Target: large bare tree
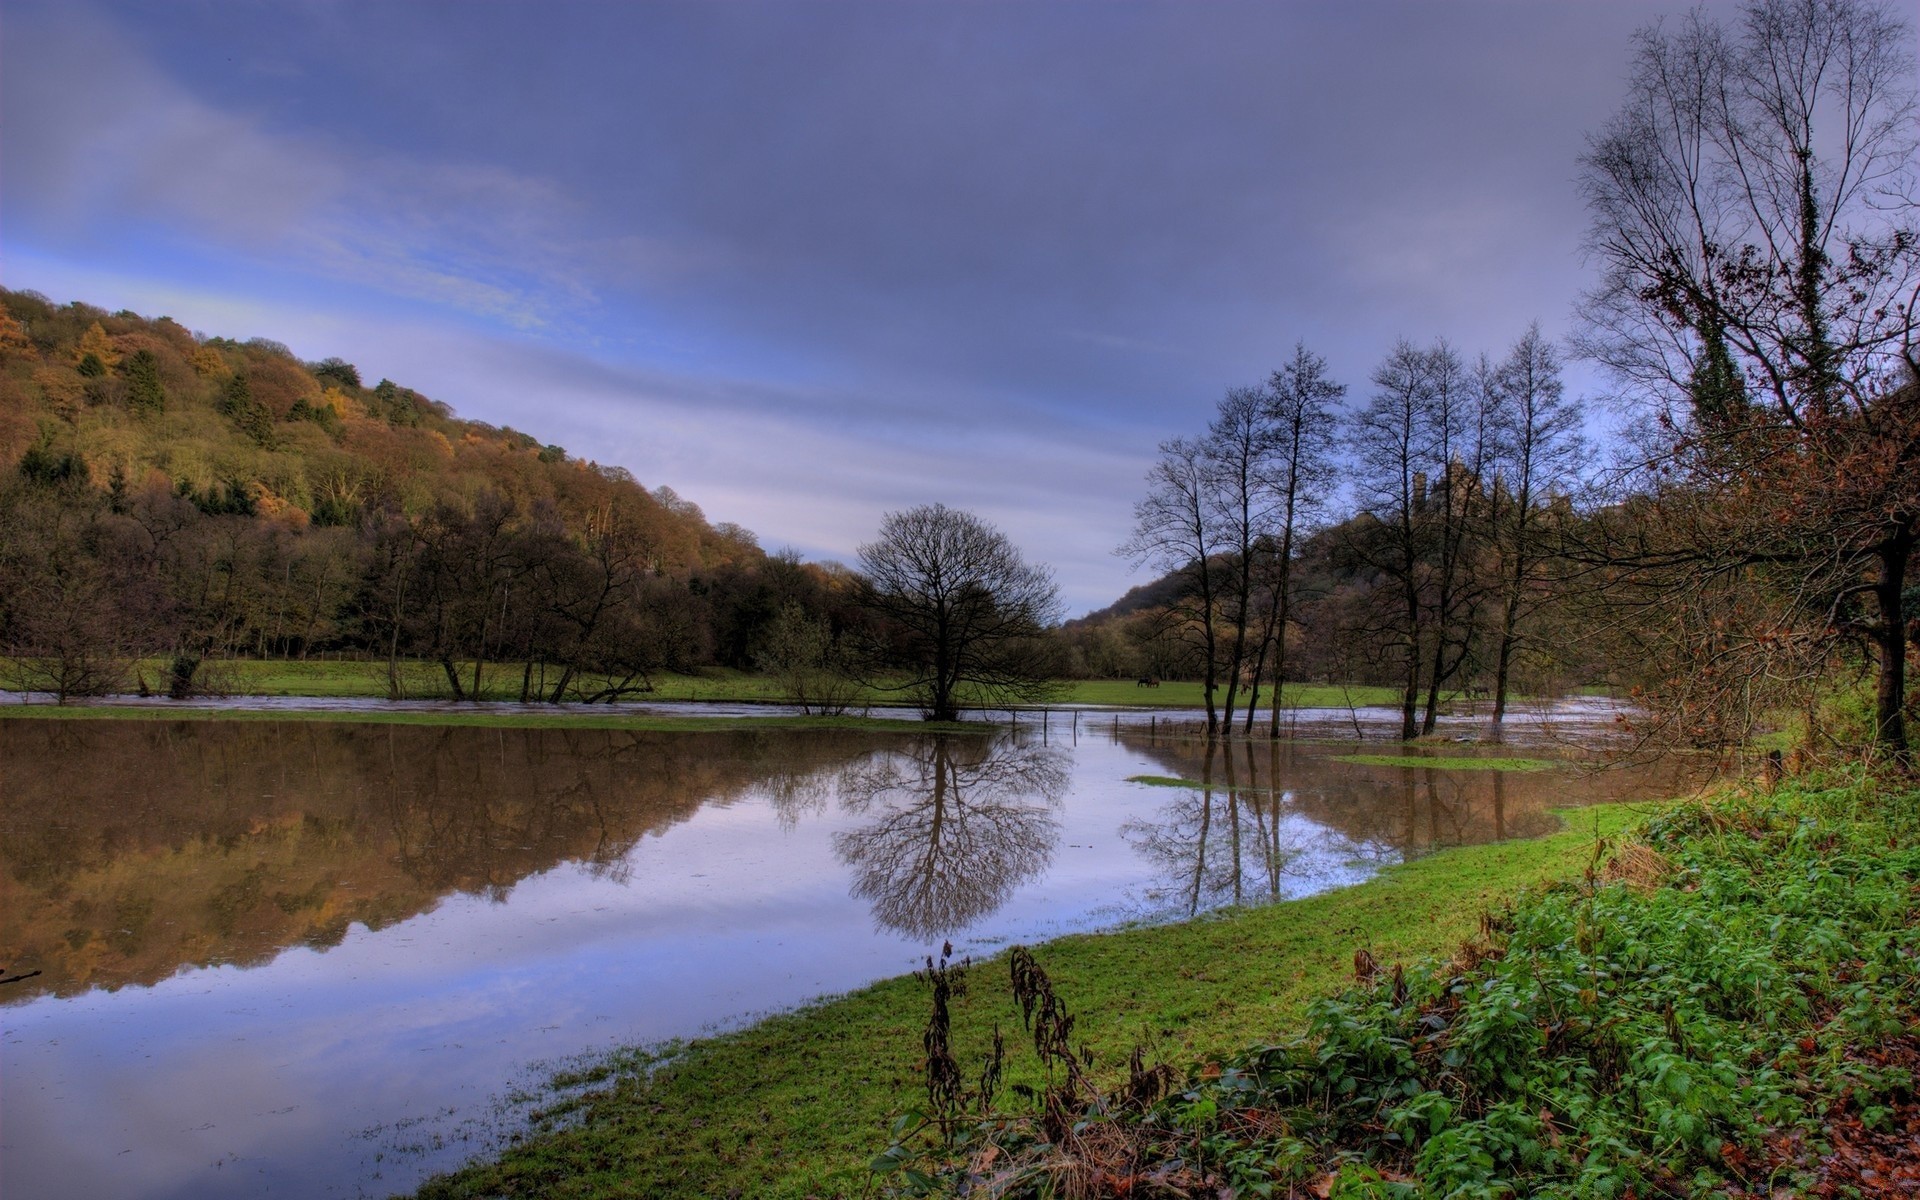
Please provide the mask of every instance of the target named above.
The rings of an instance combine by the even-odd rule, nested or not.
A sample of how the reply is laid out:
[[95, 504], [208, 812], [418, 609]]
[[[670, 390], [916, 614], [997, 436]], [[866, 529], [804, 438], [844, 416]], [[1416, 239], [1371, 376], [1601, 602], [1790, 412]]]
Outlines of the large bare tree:
[[[1374, 580], [1375, 599], [1357, 610], [1365, 627], [1353, 631], [1391, 663], [1400, 680], [1403, 739], [1434, 731], [1441, 688], [1457, 675], [1468, 661], [1481, 591], [1472, 567], [1473, 545], [1482, 517], [1481, 486], [1487, 437], [1475, 389], [1457, 354], [1442, 341], [1423, 349], [1402, 340], [1374, 372], [1374, 398], [1351, 418], [1348, 431], [1356, 469], [1355, 492], [1362, 514], [1346, 526], [1344, 554]], [[1423, 686], [1426, 704], [1424, 718], [1419, 714]]]
[[1196, 641], [1202, 668], [1207, 730], [1211, 734], [1221, 726], [1216, 699], [1220, 659], [1221, 613], [1220, 597], [1226, 585], [1220, 557], [1226, 546], [1214, 514], [1214, 473], [1208, 448], [1200, 441], [1180, 437], [1160, 444], [1160, 457], [1147, 474], [1148, 495], [1135, 506], [1135, 531], [1117, 552], [1138, 563], [1150, 564], [1177, 577], [1178, 589], [1169, 608], [1181, 628]]
[[1248, 635], [1252, 621], [1257, 560], [1274, 527], [1276, 497], [1271, 478], [1277, 444], [1267, 410], [1267, 399], [1259, 388], [1231, 388], [1218, 406], [1205, 441], [1209, 518], [1218, 529], [1225, 556], [1224, 616], [1230, 636], [1226, 649], [1224, 710], [1226, 724], [1230, 726], [1250, 650]]
[[885, 649], [884, 662], [905, 674], [888, 685], [911, 694], [929, 720], [957, 720], [963, 700], [991, 706], [1042, 699], [1052, 692], [1050, 660], [1040, 643], [1042, 632], [1058, 618], [1058, 590], [1045, 566], [1027, 563], [1005, 534], [973, 514], [934, 504], [885, 515], [876, 541], [860, 546], [861, 597]]
[[1334, 477], [1335, 435], [1340, 420], [1335, 407], [1347, 389], [1327, 376], [1325, 360], [1297, 342], [1292, 359], [1271, 375], [1265, 394], [1270, 444], [1267, 484], [1272, 493], [1272, 526], [1262, 558], [1266, 619], [1248, 705], [1247, 728], [1251, 733], [1261, 674], [1269, 672], [1267, 657], [1271, 655], [1272, 700], [1269, 717], [1269, 735], [1277, 738], [1287, 670], [1286, 635], [1293, 617], [1297, 590], [1294, 563], [1296, 544], [1312, 521], [1323, 512]]
[[1583, 349], [1614, 370], [1655, 419], [1643, 423], [1653, 495], [1673, 498], [1685, 511], [1658, 526], [1687, 536], [1647, 560], [1672, 569], [1684, 588], [1709, 575], [1770, 571], [1796, 597], [1801, 616], [1790, 633], [1801, 640], [1856, 641], [1868, 647], [1877, 678], [1875, 739], [1906, 758], [1905, 691], [1909, 582], [1920, 534], [1920, 272], [1912, 34], [1891, 6], [1864, 0], [1752, 0], [1732, 27], [1699, 13], [1637, 34], [1627, 101], [1583, 156], [1583, 184], [1592, 222], [1588, 245], [1603, 277], [1586, 301]]
[[1534, 323], [1495, 370], [1492, 380], [1491, 421], [1500, 481], [1490, 498], [1491, 538], [1497, 573], [1499, 623], [1496, 636], [1492, 724], [1495, 741], [1501, 737], [1516, 653], [1525, 643], [1526, 619], [1551, 595], [1549, 572], [1557, 502], [1571, 497], [1590, 449], [1582, 431], [1582, 411], [1565, 395], [1557, 350]]

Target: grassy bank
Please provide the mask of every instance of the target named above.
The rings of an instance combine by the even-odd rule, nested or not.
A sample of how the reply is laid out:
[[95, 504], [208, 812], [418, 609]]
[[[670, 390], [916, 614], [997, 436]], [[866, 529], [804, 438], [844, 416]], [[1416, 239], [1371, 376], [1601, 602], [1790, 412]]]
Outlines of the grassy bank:
[[994, 1196], [1564, 1197], [1910, 1197], [1920, 1193], [1920, 978], [1920, 791], [1911, 779], [1858, 776], [1782, 784], [1776, 792], [1734, 788], [1659, 815], [1592, 875], [1528, 894], [1469, 946], [1405, 969], [1367, 962], [1362, 982], [1312, 1005], [1301, 1036], [1248, 1038], [1237, 1052], [1173, 1080], [1171, 1095], [1156, 1104], [1061, 1081], [1042, 1118], [1028, 1110], [960, 1117], [950, 1140], [919, 1132], [888, 1152], [890, 1195], [954, 1194], [990, 1181]]
[[[723, 1036], [693, 1043], [648, 1076], [633, 1070], [605, 1081], [585, 1100], [556, 1101], [547, 1111], [553, 1127], [483, 1164], [427, 1184], [422, 1197], [806, 1196], [860, 1194], [871, 1180], [865, 1165], [885, 1142], [890, 1116], [917, 1100], [927, 993], [912, 978], [898, 978]], [[1103, 1078], [1123, 1074], [1126, 1053], [1144, 1035], [1175, 1062], [1196, 1061], [1299, 1026], [1310, 1004], [1349, 977], [1356, 947], [1385, 960], [1445, 951], [1478, 929], [1481, 915], [1524, 887], [1576, 876], [1591, 859], [1595, 837], [1615, 834], [1635, 817], [1614, 806], [1572, 813], [1568, 830], [1548, 838], [1452, 850], [1387, 870], [1367, 884], [1294, 902], [1219, 914], [1188, 923], [1061, 939], [1036, 951], [1079, 1017], [1074, 1036], [1095, 1054]], [[954, 1041], [962, 1062], [977, 1064], [998, 1025], [1018, 1034], [1018, 1016], [1005, 999], [1003, 959], [974, 966], [975, 987], [954, 1004]]]

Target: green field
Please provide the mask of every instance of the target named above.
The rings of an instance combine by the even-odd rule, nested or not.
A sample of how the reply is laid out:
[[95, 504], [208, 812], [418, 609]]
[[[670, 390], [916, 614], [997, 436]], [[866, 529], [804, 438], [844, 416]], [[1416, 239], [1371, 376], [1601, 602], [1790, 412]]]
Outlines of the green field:
[[[241, 696], [387, 699], [390, 691], [387, 664], [383, 661], [332, 659], [284, 660], [232, 659], [204, 663], [197, 681], [209, 693]], [[789, 699], [776, 680], [765, 675], [714, 667], [694, 674], [662, 673], [652, 677], [652, 691], [626, 697], [638, 701], [778, 703]], [[1149, 689], [1132, 680], [1062, 680], [1052, 705], [1204, 709], [1204, 698], [1200, 682], [1169, 680]], [[1299, 684], [1285, 688], [1285, 706], [1319, 709], [1398, 704], [1399, 694], [1392, 688], [1359, 685]], [[453, 693], [439, 664], [405, 660], [397, 672], [406, 699], [451, 699]], [[482, 667], [481, 698], [491, 700], [519, 700], [523, 676], [522, 664], [500, 662]], [[169, 674], [166, 659], [142, 659], [130, 684], [162, 692]], [[904, 696], [881, 688], [864, 689], [859, 703], [878, 706], [903, 703]], [[472, 685], [472, 663], [459, 665], [463, 687]], [[540, 676], [535, 670], [536, 694]]]
[[[429, 1183], [422, 1197], [794, 1197], [863, 1194], [870, 1180], [864, 1165], [886, 1144], [891, 1117], [920, 1102], [918, 1070], [927, 1001], [922, 985], [905, 976], [765, 1021], [740, 1032], [676, 1047], [664, 1059], [637, 1053], [591, 1088], [586, 1099], [552, 1097], [542, 1108], [551, 1128], [510, 1149], [498, 1159]], [[1593, 859], [1596, 836], [1613, 836], [1636, 819], [1625, 807], [1573, 813], [1569, 830], [1544, 839], [1456, 849], [1389, 869], [1366, 884], [1272, 907], [1227, 911], [1190, 922], [1063, 938], [1034, 951], [1078, 1018], [1074, 1035], [1096, 1055], [1095, 1073], [1109, 1084], [1124, 1076], [1126, 1053], [1144, 1037], [1164, 1059], [1179, 1066], [1283, 1034], [1299, 1026], [1310, 1003], [1348, 978], [1356, 949], [1364, 947], [1383, 962], [1446, 952], [1476, 931], [1483, 911], [1500, 908], [1521, 888], [1578, 875]], [[1016, 1041], [1021, 1018], [1006, 994], [1003, 956], [974, 966], [971, 987], [954, 1005], [955, 1057], [968, 1064], [979, 1062], [997, 1024]]]
[[[385, 698], [389, 693], [385, 662], [340, 660], [231, 660], [206, 665], [210, 682], [239, 695]], [[788, 699], [774, 678], [747, 672], [715, 667], [697, 674], [662, 673], [653, 677], [653, 691], [632, 698], [671, 701], [779, 702]], [[1153, 688], [1140, 687], [1134, 680], [1062, 681], [1058, 704], [1182, 708], [1204, 708], [1204, 697], [1198, 681], [1166, 681]], [[1398, 692], [1384, 686], [1290, 685], [1285, 692], [1285, 705], [1294, 707], [1334, 708], [1398, 703]], [[411, 661], [401, 664], [400, 675], [407, 698], [442, 699], [452, 696], [443, 672], [436, 664]], [[518, 699], [523, 668], [511, 663], [484, 667], [481, 688], [488, 699]], [[156, 686], [167, 677], [165, 661], [149, 659], [141, 665], [142, 676]], [[868, 689], [862, 698], [873, 704], [899, 700], [883, 689]], [[461, 664], [463, 684], [471, 678], [472, 664]]]
[[0, 705], [0, 720], [229, 721], [335, 723], [520, 728], [605, 729], [657, 732], [712, 732], [736, 730], [854, 730], [919, 734], [934, 732], [986, 735], [993, 727], [979, 722], [936, 723], [905, 717], [817, 716], [796, 715], [720, 717], [631, 714], [602, 709], [557, 711], [553, 713], [429, 711], [374, 709], [304, 710], [260, 710], [194, 707], [190, 704], [145, 707], [123, 706], [88, 706]]

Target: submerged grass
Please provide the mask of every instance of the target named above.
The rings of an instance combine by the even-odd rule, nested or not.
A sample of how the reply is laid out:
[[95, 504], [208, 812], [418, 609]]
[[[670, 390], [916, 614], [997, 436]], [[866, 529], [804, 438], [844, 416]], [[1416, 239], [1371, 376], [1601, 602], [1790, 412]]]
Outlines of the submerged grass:
[[1519, 757], [1493, 757], [1447, 756], [1428, 754], [1393, 755], [1381, 754], [1350, 754], [1330, 756], [1330, 761], [1363, 765], [1402, 768], [1528, 772], [1551, 770], [1563, 767], [1568, 764], [1548, 760]]
[[[1063, 684], [1062, 703], [1105, 706], [1203, 709], [1206, 704], [1200, 682], [1167, 680], [1152, 687], [1142, 687], [1136, 680], [1079, 680]], [[1398, 704], [1399, 693], [1391, 688], [1366, 685], [1313, 684], [1288, 684], [1284, 691], [1282, 707], [1333, 709]], [[1262, 706], [1268, 703], [1268, 693], [1263, 690]]]
[[[429, 1200], [489, 1197], [795, 1197], [864, 1195], [874, 1182], [866, 1165], [886, 1139], [891, 1120], [919, 1094], [926, 997], [921, 985], [906, 975], [730, 1033], [689, 1043], [673, 1060], [622, 1076], [599, 1092], [558, 1102], [546, 1116], [550, 1125], [489, 1161], [429, 1182], [418, 1195]], [[1034, 951], [1078, 1016], [1072, 1040], [1092, 1052], [1096, 1072], [1124, 1071], [1129, 1051], [1143, 1035], [1177, 1063], [1218, 1055], [1298, 1026], [1312, 1002], [1347, 979], [1357, 947], [1385, 960], [1446, 951], [1478, 929], [1481, 915], [1524, 887], [1576, 876], [1591, 859], [1596, 836], [1613, 836], [1635, 818], [1625, 806], [1575, 812], [1567, 830], [1547, 838], [1456, 849], [1390, 868], [1363, 885], [1264, 908], [1232, 910], [1184, 923], [1059, 939]], [[991, 988], [976, 987], [951, 999], [952, 1053], [970, 1069], [981, 1060], [1010, 1013]], [[976, 978], [1005, 972], [1004, 955], [972, 969]]]

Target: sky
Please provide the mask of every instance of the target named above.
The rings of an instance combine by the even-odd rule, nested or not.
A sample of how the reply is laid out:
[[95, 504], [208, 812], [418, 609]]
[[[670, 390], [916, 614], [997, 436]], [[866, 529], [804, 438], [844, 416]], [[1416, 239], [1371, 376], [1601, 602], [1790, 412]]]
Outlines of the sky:
[[[171, 0], [167, 3], [6, 0], [0, 6], [0, 283], [177, 321], [210, 334], [278, 339], [309, 360], [335, 355], [452, 405], [461, 416], [513, 427], [676, 492], [777, 548], [850, 563], [887, 512], [935, 501], [977, 512], [1054, 570], [1069, 615], [1100, 607], [1151, 575], [1117, 556], [1160, 441], [1201, 432], [1226, 388], [1260, 383], [1303, 341], [1363, 403], [1369, 374], [1400, 337], [1501, 355], [1532, 321], [1563, 338], [1591, 271], [1583, 259], [1577, 156], [1622, 99], [1631, 34], [1682, 0], [1279, 3], [913, 2], [487, 3], [480, 0]], [[1598, 400], [1606, 380], [1576, 362], [1570, 390]]]

